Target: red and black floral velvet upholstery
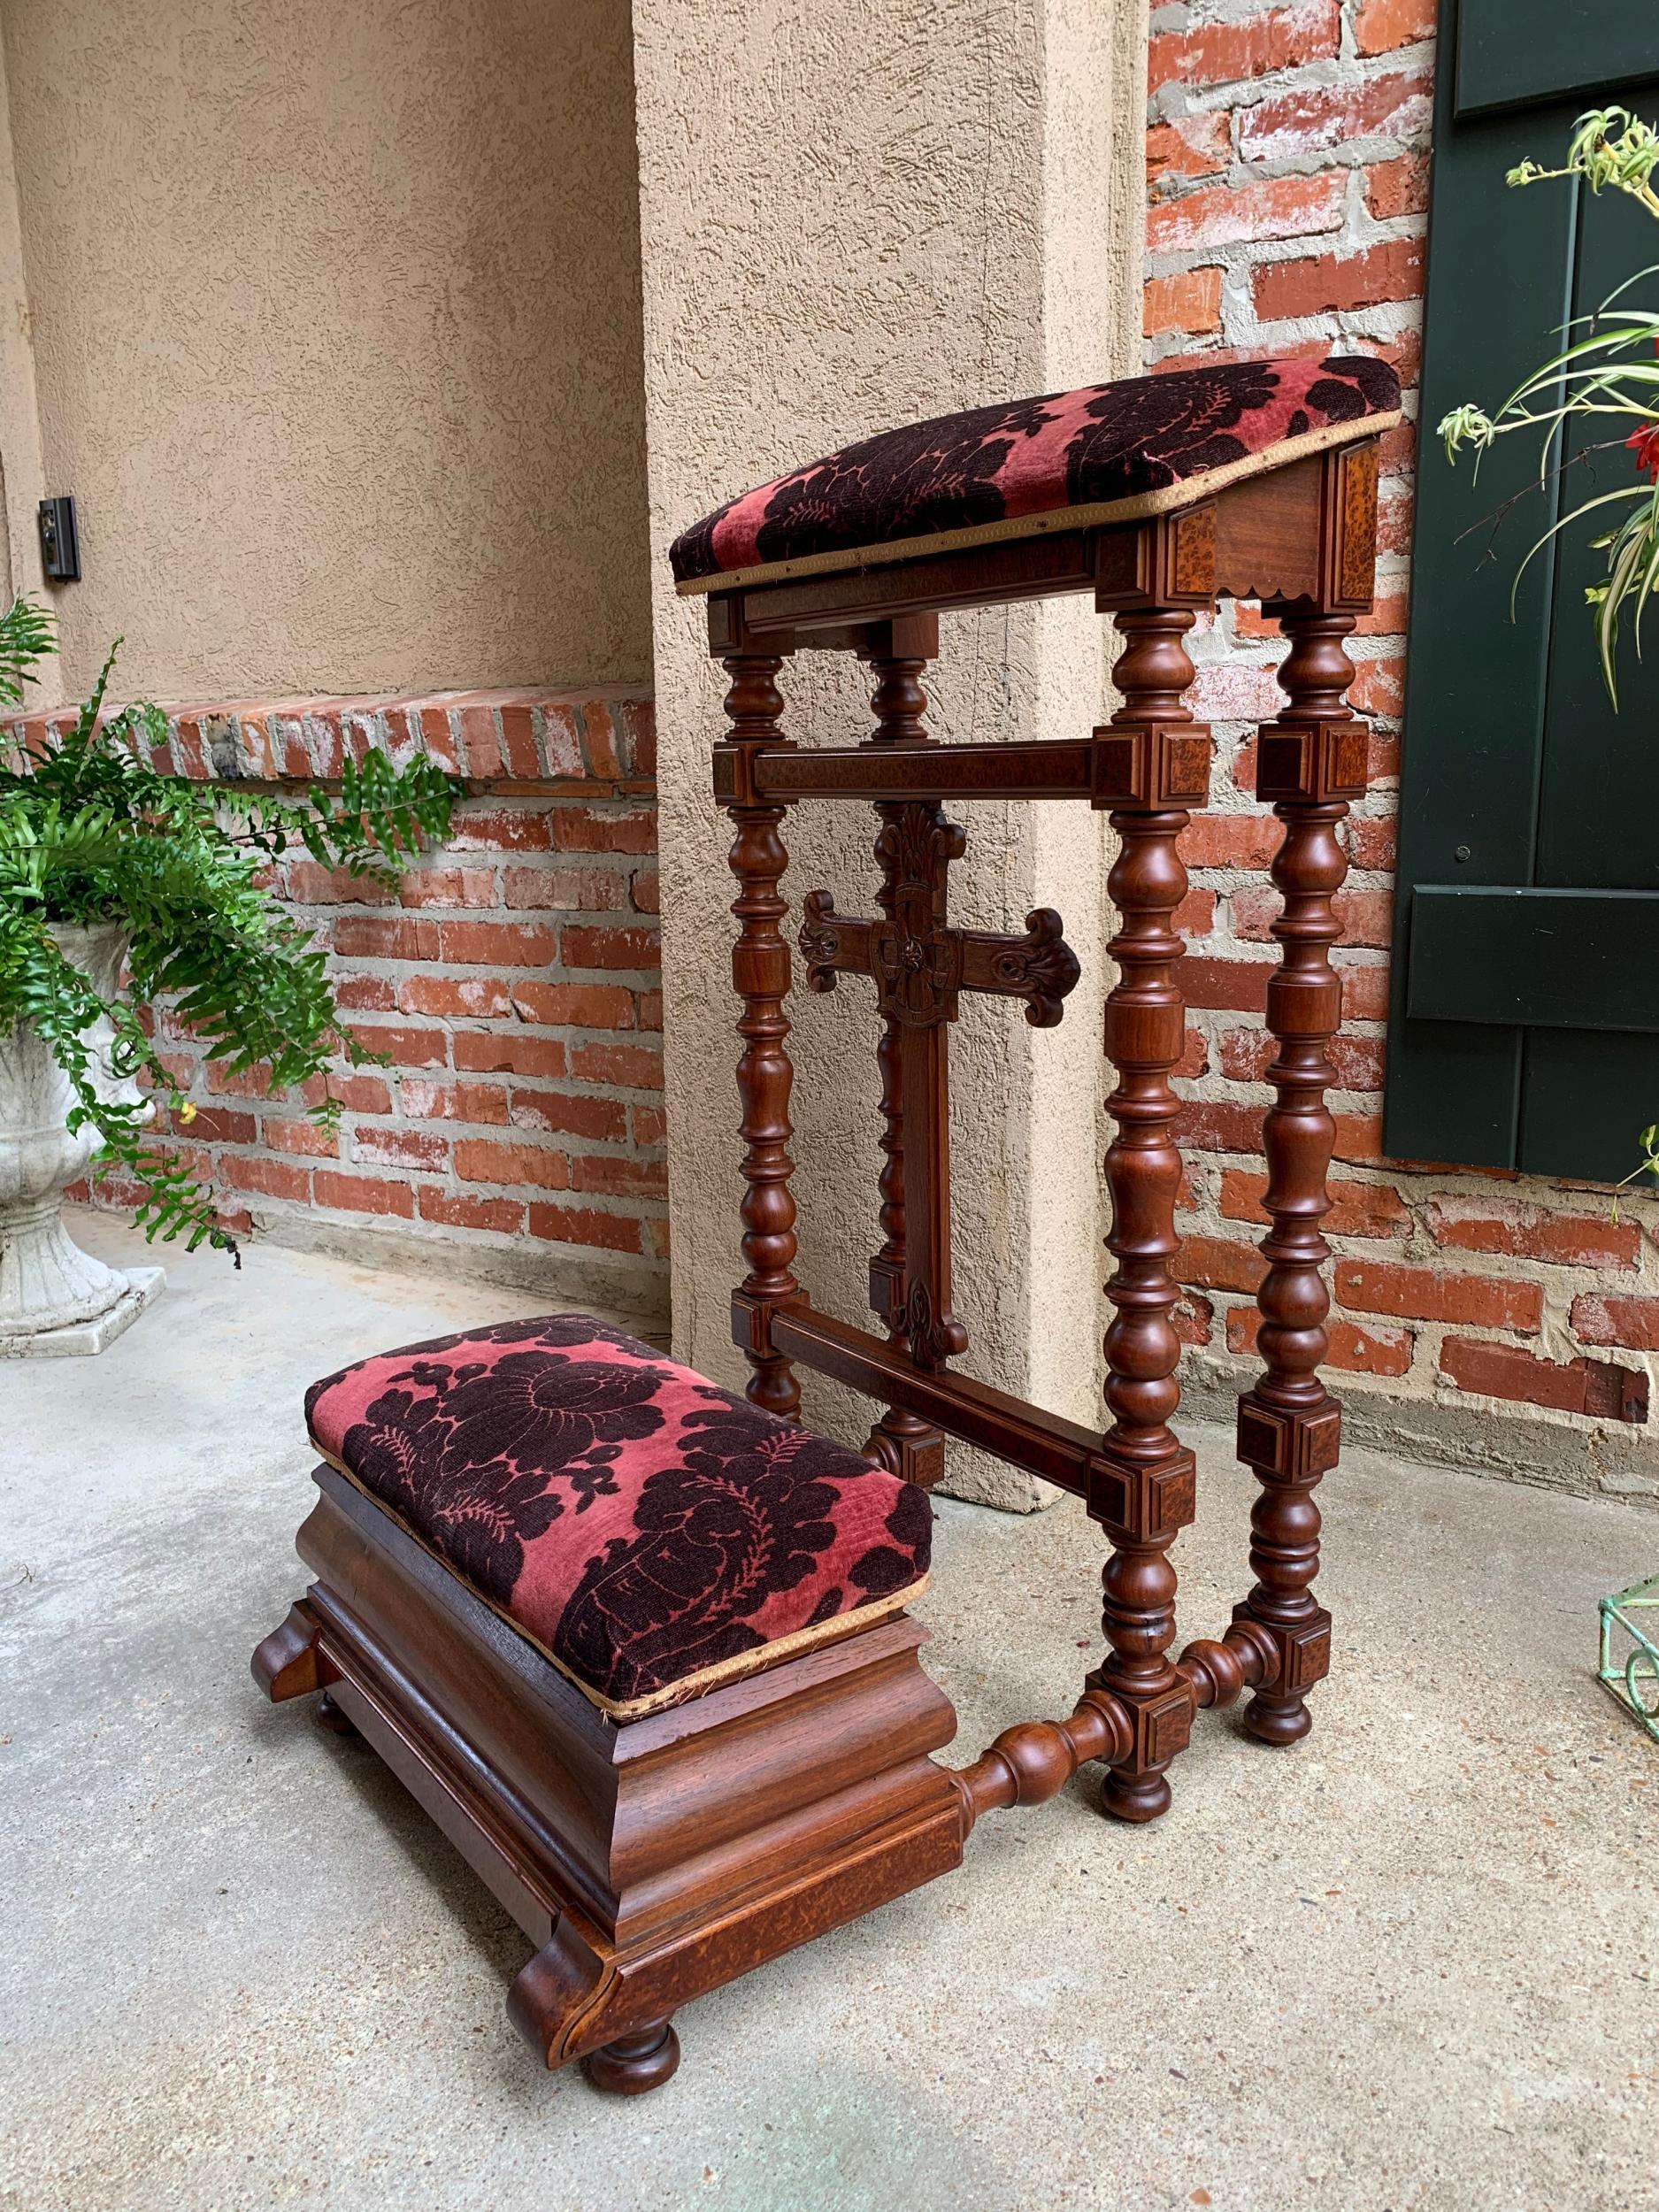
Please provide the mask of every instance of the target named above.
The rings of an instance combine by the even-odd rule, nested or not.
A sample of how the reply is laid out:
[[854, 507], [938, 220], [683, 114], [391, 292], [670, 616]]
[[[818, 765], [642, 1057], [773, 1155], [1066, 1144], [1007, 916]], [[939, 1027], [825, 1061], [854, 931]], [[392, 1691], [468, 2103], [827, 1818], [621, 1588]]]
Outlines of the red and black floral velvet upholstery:
[[1386, 363], [1369, 356], [1234, 362], [1129, 380], [945, 416], [864, 439], [732, 500], [679, 536], [670, 552], [680, 590], [706, 590], [725, 581], [859, 565], [863, 560], [1033, 534], [1047, 528], [1133, 518], [1187, 503], [1208, 489], [1388, 426], [1400, 410], [1399, 380]]
[[535, 1643], [602, 1709], [627, 1718], [703, 1690], [899, 1607], [926, 1582], [932, 1515], [926, 1494], [838, 1445], [781, 1422], [635, 1340], [580, 1315], [558, 1315], [479, 1329], [366, 1359], [313, 1385], [304, 1403], [316, 1447]]

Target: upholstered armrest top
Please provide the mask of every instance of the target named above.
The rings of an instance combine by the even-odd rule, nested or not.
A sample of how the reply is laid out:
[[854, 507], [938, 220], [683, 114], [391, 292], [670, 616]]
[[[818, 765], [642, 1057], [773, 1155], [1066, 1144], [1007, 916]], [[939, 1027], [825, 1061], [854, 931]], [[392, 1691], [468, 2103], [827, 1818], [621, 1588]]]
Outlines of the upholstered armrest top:
[[696, 592], [859, 566], [1060, 529], [1130, 520], [1189, 504], [1228, 483], [1389, 427], [1399, 418], [1400, 388], [1393, 369], [1372, 356], [1224, 362], [947, 415], [866, 438], [732, 499], [678, 537], [669, 557], [680, 591]]
[[316, 1448], [535, 1645], [603, 1710], [628, 1720], [845, 1633], [900, 1607], [926, 1585], [933, 1525], [927, 1496], [845, 1448], [775, 1418], [644, 1344], [581, 1315], [557, 1315], [479, 1329], [363, 1360], [315, 1384], [305, 1396], [306, 1420]]

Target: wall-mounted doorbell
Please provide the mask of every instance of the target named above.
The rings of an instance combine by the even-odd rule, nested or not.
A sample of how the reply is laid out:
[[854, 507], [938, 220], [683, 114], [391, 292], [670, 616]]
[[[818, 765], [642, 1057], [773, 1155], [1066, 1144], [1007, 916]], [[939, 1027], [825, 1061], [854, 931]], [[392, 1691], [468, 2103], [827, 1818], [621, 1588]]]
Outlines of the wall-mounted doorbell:
[[44, 573], [48, 580], [55, 582], [79, 581], [81, 571], [74, 498], [71, 495], [41, 500], [37, 511]]

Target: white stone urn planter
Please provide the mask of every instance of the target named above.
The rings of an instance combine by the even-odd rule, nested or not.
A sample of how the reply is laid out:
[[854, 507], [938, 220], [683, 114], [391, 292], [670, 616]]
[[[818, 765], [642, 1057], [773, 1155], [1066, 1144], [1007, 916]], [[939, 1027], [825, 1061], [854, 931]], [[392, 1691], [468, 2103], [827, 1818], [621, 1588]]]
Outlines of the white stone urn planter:
[[[158, 1266], [119, 1271], [78, 1248], [60, 1218], [64, 1190], [84, 1174], [104, 1141], [88, 1123], [71, 1135], [65, 1124], [75, 1094], [44, 1040], [21, 1023], [0, 1033], [0, 1356], [96, 1354], [120, 1334], [159, 1293], [165, 1277]], [[88, 974], [106, 1001], [117, 994], [127, 935], [119, 923], [85, 926], [53, 925], [50, 933], [67, 959]], [[134, 1082], [118, 1077], [111, 1068], [111, 1025], [102, 1018], [87, 1032], [95, 1086], [104, 1099], [136, 1102], [142, 1094]]]

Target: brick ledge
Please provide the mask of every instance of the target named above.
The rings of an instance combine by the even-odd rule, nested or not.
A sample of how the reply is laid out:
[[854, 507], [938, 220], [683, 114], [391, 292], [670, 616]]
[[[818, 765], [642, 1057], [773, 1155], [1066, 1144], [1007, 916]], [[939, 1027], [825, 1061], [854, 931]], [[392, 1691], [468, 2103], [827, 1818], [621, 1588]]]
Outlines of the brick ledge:
[[[199, 780], [287, 783], [338, 780], [347, 757], [358, 760], [377, 746], [400, 765], [421, 751], [454, 774], [490, 787], [591, 795], [652, 795], [657, 778], [654, 711], [650, 693], [638, 689], [565, 690], [525, 687], [403, 695], [310, 697], [167, 706], [168, 739], [150, 754], [157, 770]], [[9, 719], [3, 726], [14, 741], [33, 745], [73, 726], [73, 710]]]

